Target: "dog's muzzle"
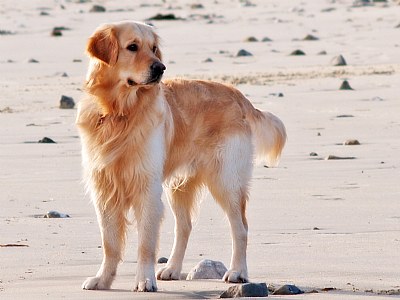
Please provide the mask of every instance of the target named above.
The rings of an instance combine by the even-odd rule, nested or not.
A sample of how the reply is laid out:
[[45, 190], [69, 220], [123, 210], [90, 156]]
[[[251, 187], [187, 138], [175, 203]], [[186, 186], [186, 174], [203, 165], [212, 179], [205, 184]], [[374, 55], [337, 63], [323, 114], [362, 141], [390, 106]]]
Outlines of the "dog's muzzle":
[[160, 82], [161, 78], [162, 78], [163, 74], [166, 69], [165, 65], [160, 62], [156, 61], [158, 62], [154, 62], [150, 67], [150, 77], [147, 83], [156, 83]]

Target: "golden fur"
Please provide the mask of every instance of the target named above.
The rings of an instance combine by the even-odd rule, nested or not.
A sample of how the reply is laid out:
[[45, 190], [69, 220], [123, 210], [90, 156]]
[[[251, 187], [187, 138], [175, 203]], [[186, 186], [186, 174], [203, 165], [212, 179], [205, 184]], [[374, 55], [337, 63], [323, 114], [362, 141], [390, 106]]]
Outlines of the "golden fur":
[[114, 278], [118, 264], [122, 258], [127, 226], [127, 217], [130, 211], [134, 212], [138, 233], [138, 267], [134, 291], [157, 291], [154, 269], [159, 230], [163, 208], [160, 198], [163, 184], [175, 217], [176, 225], [174, 246], [167, 266], [157, 272], [157, 278], [162, 280], [179, 279], [183, 258], [191, 228], [191, 220], [196, 202], [196, 196], [203, 186], [207, 187], [226, 213], [231, 226], [232, 244], [232, 262], [223, 280], [231, 282], [244, 282], [248, 280], [246, 260], [247, 224], [245, 213], [248, 196], [248, 184], [255, 155], [267, 160], [272, 164], [278, 159], [286, 140], [286, 133], [282, 122], [272, 114], [258, 110], [235, 88], [223, 84], [205, 81], [171, 80], [160, 82], [164, 67], [159, 46], [159, 39], [150, 26], [134, 22], [122, 22], [100, 26], [88, 41], [87, 50], [90, 60], [86, 83], [87, 97], [81, 101], [78, 112], [77, 123], [82, 141], [82, 152], [85, 177], [97, 214], [102, 237], [104, 255], [103, 262], [96, 276], [87, 279], [83, 285], [83, 289], [109, 289]]

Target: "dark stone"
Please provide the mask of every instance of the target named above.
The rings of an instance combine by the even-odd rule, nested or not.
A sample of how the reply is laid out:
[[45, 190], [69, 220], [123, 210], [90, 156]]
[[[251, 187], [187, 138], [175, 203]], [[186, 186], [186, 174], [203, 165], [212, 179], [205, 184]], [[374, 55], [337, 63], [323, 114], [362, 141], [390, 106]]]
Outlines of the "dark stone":
[[220, 295], [220, 298], [227, 298], [248, 297], [267, 297], [268, 295], [268, 289], [266, 284], [264, 283], [244, 283], [246, 284], [232, 286], [227, 289], [229, 290], [227, 290]]
[[39, 61], [35, 59], [31, 58], [33, 59], [29, 59], [28, 62], [31, 63], [39, 63]]
[[50, 138], [46, 137], [42, 138], [42, 139], [37, 142], [39, 143], [56, 143], [55, 141]]
[[177, 18], [174, 14], [170, 13], [168, 14], [157, 14], [154, 16], [147, 19], [149, 20], [179, 20], [182, 18]]
[[358, 140], [354, 139], [351, 139], [347, 140], [342, 144], [347, 145], [360, 145], [360, 142]]
[[51, 35], [54, 36], [62, 36], [62, 31], [58, 29], [54, 28], [52, 31]]
[[301, 51], [303, 50], [296, 49], [298, 50], [294, 50], [293, 53], [292, 51], [290, 55], [295, 56], [302, 56], [306, 55], [305, 52]]
[[324, 159], [327, 160], [348, 160], [355, 159], [355, 157], [342, 157], [334, 155], [329, 155]]
[[258, 42], [258, 39], [256, 37], [252, 36], [248, 37], [245, 39], [245, 42]]
[[314, 41], [319, 40], [319, 38], [313, 35], [309, 34], [307, 35], [302, 39], [305, 41]]
[[309, 155], [314, 157], [319, 155], [315, 152], [311, 152]]
[[70, 109], [74, 108], [75, 104], [75, 103], [72, 97], [67, 97], [69, 96], [62, 95], [61, 97], [60, 104], [60, 108], [63, 109]]
[[105, 12], [106, 10], [107, 9], [103, 6], [99, 5], [93, 5], [93, 7], [88, 11], [91, 12]]
[[68, 218], [71, 217], [67, 214], [60, 213], [56, 211], [50, 211], [48, 212], [42, 217], [47, 218]]
[[236, 55], [236, 57], [252, 56], [253, 56], [253, 54], [243, 49], [241, 49], [241, 51], [240, 49]]
[[262, 42], [270, 42], [273, 40], [268, 37], [264, 37], [262, 40]]
[[281, 287], [274, 291], [273, 295], [292, 295], [303, 294], [304, 292], [294, 285], [285, 285]]
[[353, 88], [352, 88], [347, 80], [344, 80], [339, 88], [339, 90], [353, 90]]
[[7, 30], [0, 30], [0, 35], [11, 35], [16, 34], [12, 32]]
[[205, 63], [209, 63], [213, 62], [212, 58], [208, 58], [203, 61]]
[[193, 4], [189, 7], [192, 9], [204, 9], [204, 6], [200, 3], [196, 3], [198, 4]]
[[339, 55], [335, 57], [331, 60], [331, 64], [334, 66], [342, 66], [347, 65], [346, 61], [342, 55]]
[[348, 114], [343, 114], [341, 115], [337, 115], [336, 118], [351, 118], [355, 116]]
[[168, 262], [168, 258], [164, 257], [160, 257], [157, 262], [157, 263], [162, 264], [166, 264]]

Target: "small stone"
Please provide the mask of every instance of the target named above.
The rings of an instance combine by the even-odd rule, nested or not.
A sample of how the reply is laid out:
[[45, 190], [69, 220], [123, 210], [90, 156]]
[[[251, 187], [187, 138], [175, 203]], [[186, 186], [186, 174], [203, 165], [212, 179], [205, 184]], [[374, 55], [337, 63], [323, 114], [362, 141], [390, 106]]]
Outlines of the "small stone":
[[28, 63], [39, 63], [39, 61], [35, 59], [32, 58], [28, 60]]
[[191, 269], [187, 276], [186, 280], [203, 279], [222, 279], [222, 278], [227, 270], [227, 269], [222, 262], [205, 259], [201, 261], [200, 261], [196, 266]]
[[205, 63], [212, 63], [213, 62], [212, 58], [208, 58], [203, 61]]
[[268, 37], [264, 37], [262, 40], [262, 42], [270, 42], [273, 40]]
[[62, 36], [62, 31], [60, 29], [54, 28], [53, 29], [51, 35], [54, 36]]
[[344, 145], [360, 145], [360, 142], [358, 140], [354, 139], [348, 139], [350, 140], [346, 140], [343, 144]]
[[65, 72], [64, 71], [61, 75], [61, 77], [68, 77], [68, 74]]
[[274, 291], [273, 295], [292, 295], [303, 294], [304, 292], [294, 285], [285, 285]]
[[308, 155], [314, 157], [319, 155], [316, 153], [316, 152], [312, 152]]
[[339, 88], [339, 90], [353, 90], [353, 88], [352, 88], [347, 80], [344, 80]]
[[270, 93], [269, 95], [276, 97], [284, 97], [284, 94], [280, 92], [278, 93]]
[[171, 14], [157, 14], [154, 16], [147, 19], [149, 20], [179, 20], [182, 18], [177, 18], [174, 14], [170, 13]]
[[318, 51], [317, 55], [327, 55], [327, 51], [323, 50], [319, 52]]
[[46, 137], [42, 138], [42, 139], [37, 142], [39, 143], [56, 143], [55, 141], [50, 138]]
[[0, 113], [13, 113], [14, 112], [13, 109], [7, 106], [8, 107], [5, 107], [1, 109], [0, 108]]
[[14, 33], [8, 30], [0, 30], [0, 35], [13, 35]]
[[98, 5], [93, 5], [91, 9], [90, 8], [89, 12], [106, 12], [106, 8], [104, 6]]
[[157, 262], [157, 263], [162, 264], [166, 264], [168, 262], [168, 258], [164, 257], [160, 257]]
[[240, 49], [236, 55], [236, 57], [252, 56], [253, 56], [253, 54], [243, 49], [241, 49], [241, 51]]
[[73, 63], [79, 63], [83, 61], [80, 59], [73, 59]]
[[346, 160], [355, 159], [355, 157], [342, 157], [334, 155], [329, 155], [324, 159], [327, 160]]
[[354, 117], [354, 115], [348, 114], [343, 114], [341, 115], [337, 115], [336, 118], [350, 118]]
[[69, 96], [62, 95], [61, 97], [60, 104], [60, 108], [63, 109], [70, 109], [74, 108], [75, 104], [75, 103], [72, 97], [67, 97]]
[[321, 229], [317, 227], [316, 227], [315, 227], [312, 229], [317, 231]]
[[337, 55], [339, 56], [335, 56], [331, 61], [331, 64], [334, 66], [342, 66], [347, 65], [346, 61], [342, 55]]
[[244, 283], [246, 284], [237, 285], [229, 287], [228, 290], [227, 290], [220, 295], [220, 298], [228, 298], [249, 297], [267, 297], [268, 295], [268, 289], [266, 283]]
[[371, 101], [383, 101], [383, 98], [379, 97], [380, 96], [376, 96], [372, 98]]
[[204, 6], [200, 3], [196, 3], [198, 4], [193, 4], [189, 7], [192, 9], [204, 9]]
[[314, 41], [319, 40], [319, 38], [313, 35], [309, 34], [307, 35], [302, 39], [305, 41]]
[[49, 16], [50, 14], [49, 13], [45, 11], [41, 11], [40, 14], [40, 16]]
[[252, 36], [248, 37], [243, 41], [248, 42], [258, 42], [258, 39], [256, 37]]
[[304, 52], [301, 50], [297, 49], [290, 53], [290, 55], [295, 56], [302, 56], [306, 55], [305, 52]]
[[49, 211], [42, 217], [47, 218], [69, 218], [71, 217], [67, 214], [60, 213], [56, 211]]

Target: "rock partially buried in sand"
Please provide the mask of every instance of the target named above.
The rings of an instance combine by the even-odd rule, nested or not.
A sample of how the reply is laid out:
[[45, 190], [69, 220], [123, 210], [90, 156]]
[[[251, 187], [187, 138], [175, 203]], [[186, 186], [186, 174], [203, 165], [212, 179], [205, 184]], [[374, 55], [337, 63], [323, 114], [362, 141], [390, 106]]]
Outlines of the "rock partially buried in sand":
[[236, 57], [243, 57], [248, 56], [252, 56], [254, 55], [246, 50], [242, 49], [241, 50], [240, 49], [236, 55]]
[[258, 39], [256, 37], [252, 36], [248, 37], [243, 41], [248, 42], [258, 42]]
[[174, 14], [170, 13], [171, 14], [157, 14], [154, 16], [147, 19], [149, 20], [181, 20], [181, 18], [177, 18]]
[[47, 218], [69, 218], [71, 217], [67, 214], [60, 213], [56, 211], [49, 211], [42, 217]]
[[267, 297], [268, 295], [268, 289], [266, 284], [264, 283], [247, 283], [245, 284], [237, 285], [229, 287], [227, 291], [223, 292], [220, 296], [220, 298], [227, 298], [248, 297]]
[[354, 139], [348, 139], [350, 140], [346, 140], [343, 144], [344, 145], [360, 145], [360, 142], [358, 140]]
[[274, 291], [273, 295], [294, 295], [303, 294], [304, 292], [294, 285], [285, 285], [281, 287]]
[[335, 57], [331, 60], [331, 64], [334, 66], [342, 66], [347, 65], [346, 61], [342, 55], [339, 55]]
[[63, 109], [70, 109], [74, 108], [75, 104], [75, 103], [72, 97], [67, 97], [69, 96], [62, 95], [61, 97], [60, 104], [60, 108]]
[[344, 80], [341, 85], [339, 89], [340, 90], [353, 90], [353, 88], [352, 88], [347, 80]]
[[305, 41], [314, 41], [319, 40], [319, 38], [313, 35], [309, 34], [307, 35], [302, 39]]
[[187, 276], [186, 280], [205, 279], [222, 279], [222, 278], [227, 270], [227, 269], [223, 263], [219, 261], [216, 261], [205, 259], [201, 261], [196, 265], [196, 266], [191, 269]]
[[168, 258], [164, 257], [160, 257], [157, 262], [157, 263], [162, 264], [166, 264], [168, 262]]
[[53, 143], [55, 144], [56, 142], [50, 138], [46, 137], [42, 138], [42, 139], [37, 142], [39, 143]]
[[98, 5], [93, 5], [93, 7], [88, 11], [91, 12], [106, 12], [106, 8], [104, 6]]
[[292, 51], [290, 55], [293, 56], [302, 56], [306, 55], [304, 51], [297, 49], [298, 50], [294, 50], [293, 53]]
[[344, 156], [344, 157], [333, 155], [329, 155], [324, 159], [327, 160], [351, 160], [356, 158], [354, 157], [350, 157]]

